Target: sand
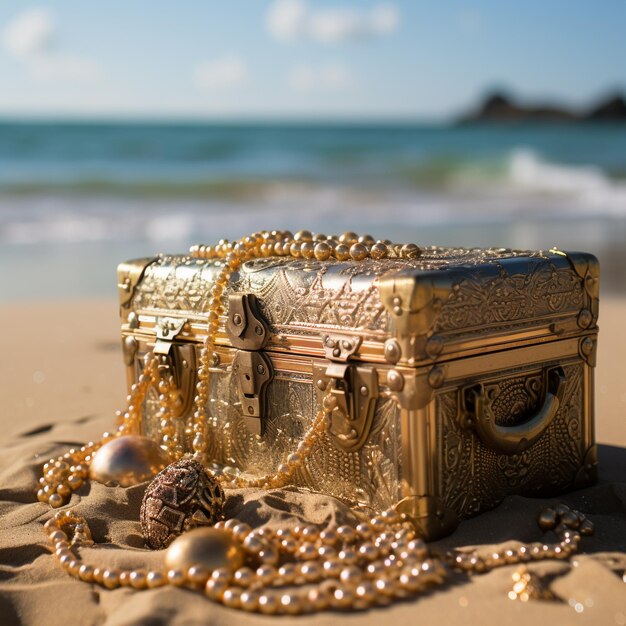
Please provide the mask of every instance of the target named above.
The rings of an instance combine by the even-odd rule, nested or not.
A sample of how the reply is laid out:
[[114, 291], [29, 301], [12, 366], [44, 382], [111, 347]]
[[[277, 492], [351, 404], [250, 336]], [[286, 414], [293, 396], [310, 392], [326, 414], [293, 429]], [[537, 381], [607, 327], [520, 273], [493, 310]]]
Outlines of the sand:
[[[2, 433], [0, 459], [0, 624], [108, 624], [112, 625], [149, 624], [267, 624], [270, 618], [225, 609], [192, 592], [169, 587], [145, 592], [121, 589], [110, 591], [73, 580], [62, 571], [48, 551], [41, 526], [51, 515], [49, 507], [34, 501], [33, 491], [42, 462], [76, 444], [94, 438], [113, 425], [113, 412], [124, 404], [125, 382], [119, 346], [116, 302], [115, 301], [35, 302], [0, 306], [3, 357], [0, 361], [0, 397]], [[436, 547], [480, 546], [481, 551], [511, 540], [534, 541], [542, 537], [535, 523], [536, 514], [547, 505], [562, 501], [585, 512], [596, 525], [596, 535], [583, 540], [581, 553], [567, 562], [545, 562], [530, 565], [555, 595], [557, 600], [521, 602], [508, 599], [514, 565], [474, 577], [454, 576], [449, 584], [419, 599], [361, 613], [326, 613], [298, 618], [281, 618], [281, 623], [334, 624], [338, 622], [379, 625], [383, 620], [399, 624], [469, 623], [492, 624], [626, 624], [626, 434], [626, 383], [624, 379], [626, 299], [603, 299], [596, 384], [597, 439], [600, 444], [600, 481], [593, 487], [549, 501], [510, 496], [498, 509], [462, 523], [456, 532]], [[93, 484], [74, 494], [71, 504], [88, 518], [96, 541], [105, 545], [85, 551], [85, 561], [142, 566], [161, 557], [144, 549], [137, 520], [144, 486], [122, 489]], [[349, 517], [350, 511], [332, 499], [288, 490], [264, 493], [243, 490], [229, 493], [227, 512], [253, 523], [296, 523], [299, 515], [287, 521], [285, 509], [319, 523]]]

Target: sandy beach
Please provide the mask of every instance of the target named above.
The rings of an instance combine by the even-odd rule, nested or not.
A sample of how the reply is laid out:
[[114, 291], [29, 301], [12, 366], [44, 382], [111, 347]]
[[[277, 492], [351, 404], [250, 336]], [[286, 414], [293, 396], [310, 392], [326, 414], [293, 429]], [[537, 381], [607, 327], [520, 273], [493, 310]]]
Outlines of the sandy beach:
[[[1, 305], [0, 314], [5, 331], [0, 369], [4, 432], [0, 454], [0, 607], [3, 624], [111, 624], [264, 624], [269, 618], [231, 611], [191, 592], [170, 588], [137, 593], [127, 588], [109, 591], [68, 578], [48, 551], [41, 526], [51, 515], [49, 507], [34, 501], [34, 488], [41, 463], [73, 444], [92, 439], [112, 426], [114, 409], [121, 407], [126, 393], [118, 336], [117, 304], [111, 300], [78, 300], [62, 302], [37, 302]], [[555, 595], [556, 600], [521, 602], [508, 599], [514, 565], [473, 577], [454, 575], [449, 584], [415, 601], [362, 613], [342, 614], [340, 619], [357, 624], [375, 624], [387, 619], [399, 624], [440, 622], [443, 614], [447, 623], [516, 624], [626, 624], [626, 584], [623, 579], [626, 568], [626, 392], [623, 381], [623, 356], [626, 352], [626, 334], [623, 330], [626, 308], [626, 298], [606, 299], [601, 301], [601, 327], [596, 384], [597, 439], [600, 444], [600, 480], [596, 486], [549, 501], [510, 497], [496, 510], [463, 523], [452, 536], [440, 542], [438, 547], [480, 546], [482, 551], [511, 540], [532, 541], [542, 538], [534, 519], [545, 505], [562, 501], [585, 512], [596, 525], [595, 536], [583, 539], [581, 553], [567, 562], [548, 561], [529, 565]], [[85, 560], [100, 563], [145, 565], [159, 556], [144, 549], [137, 520], [143, 485], [125, 490], [95, 484], [74, 494], [71, 504], [90, 521], [96, 542], [106, 544], [86, 551]], [[268, 495], [243, 490], [230, 493], [226, 511], [254, 524], [284, 522], [284, 508], [298, 511], [319, 524], [351, 515], [343, 505], [329, 499], [285, 490]], [[297, 620], [313, 624], [335, 624], [338, 614], [324, 613]]]

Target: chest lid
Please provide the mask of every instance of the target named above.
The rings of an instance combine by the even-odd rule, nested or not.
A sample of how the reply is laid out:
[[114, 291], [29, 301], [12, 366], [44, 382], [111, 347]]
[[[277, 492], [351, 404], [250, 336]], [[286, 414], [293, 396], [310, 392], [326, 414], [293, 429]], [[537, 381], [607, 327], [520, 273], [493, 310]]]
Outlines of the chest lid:
[[[369, 254], [359, 259], [315, 258], [313, 245], [306, 248], [298, 243], [293, 251], [288, 244], [261, 244], [258, 259], [246, 262], [233, 274], [223, 297], [233, 303], [221, 320], [216, 343], [237, 347], [237, 337], [254, 334], [254, 316], [261, 320], [264, 349], [317, 356], [418, 366], [433, 362], [530, 343], [553, 340], [595, 330], [598, 315], [599, 267], [595, 256], [577, 252], [447, 248], [432, 246], [418, 249], [414, 246], [406, 256], [403, 247], [385, 243], [388, 252], [378, 259]], [[157, 334], [163, 325], [178, 325], [171, 320], [187, 320], [177, 331], [179, 339], [201, 341], [206, 334], [211, 287], [224, 264], [224, 259], [214, 258], [201, 247], [192, 249], [192, 255], [166, 255], [122, 263], [118, 269], [123, 323], [127, 331]], [[334, 250], [340, 243], [328, 238], [329, 247]], [[242, 298], [254, 302], [250, 311]]]

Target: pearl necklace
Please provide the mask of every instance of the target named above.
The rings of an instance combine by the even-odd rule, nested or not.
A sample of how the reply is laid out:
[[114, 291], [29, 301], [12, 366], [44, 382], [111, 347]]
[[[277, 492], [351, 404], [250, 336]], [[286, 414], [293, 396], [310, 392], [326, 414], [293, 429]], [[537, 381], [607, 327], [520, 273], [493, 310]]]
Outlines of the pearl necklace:
[[[213, 528], [229, 548], [229, 557], [212, 569], [195, 562], [188, 567], [152, 570], [101, 568], [82, 563], [74, 550], [93, 543], [86, 520], [71, 510], [59, 511], [44, 526], [61, 566], [73, 577], [110, 588], [129, 586], [136, 589], [154, 588], [169, 584], [202, 591], [211, 599], [233, 608], [270, 614], [311, 612], [331, 608], [360, 609], [387, 604], [396, 599], [413, 597], [445, 581], [450, 570], [479, 574], [501, 566], [545, 559], [565, 559], [577, 550], [582, 535], [592, 534], [594, 525], [583, 515], [562, 505], [542, 511], [537, 523], [544, 530], [553, 530], [559, 539], [555, 544], [533, 543], [484, 556], [477, 551], [452, 551], [439, 555], [433, 554], [419, 537], [408, 518], [391, 509], [355, 526], [346, 525], [322, 530], [313, 525], [298, 526], [293, 529], [254, 529], [236, 519], [217, 522]], [[417, 258], [422, 252], [415, 244], [394, 244], [349, 232], [337, 238], [300, 231], [294, 236], [288, 231], [262, 231], [232, 243], [222, 240], [215, 246], [193, 246], [190, 251], [192, 257], [221, 260], [223, 264], [210, 289], [207, 319], [207, 334], [200, 352], [193, 414], [186, 434], [192, 438], [193, 457], [205, 465], [208, 438], [207, 415], [210, 375], [220, 317], [224, 314], [223, 294], [232, 273], [248, 260], [275, 256], [362, 261], [367, 258]], [[148, 354], [142, 373], [130, 390], [125, 411], [119, 413], [116, 433], [104, 433], [99, 442], [90, 442], [44, 464], [37, 498], [55, 508], [60, 508], [87, 479], [92, 459], [100, 447], [118, 437], [140, 433], [142, 406], [150, 386], [159, 390], [161, 445], [173, 462], [184, 455], [171, 410], [175, 397], [175, 385], [169, 369], [161, 367], [157, 355]], [[331, 396], [326, 396], [318, 413], [296, 449], [274, 474], [256, 478], [219, 476], [223, 488], [276, 488], [288, 485], [296, 471], [304, 463], [316, 439], [324, 433], [333, 405]], [[525, 599], [531, 597], [524, 587], [531, 574], [516, 572], [513, 595]]]

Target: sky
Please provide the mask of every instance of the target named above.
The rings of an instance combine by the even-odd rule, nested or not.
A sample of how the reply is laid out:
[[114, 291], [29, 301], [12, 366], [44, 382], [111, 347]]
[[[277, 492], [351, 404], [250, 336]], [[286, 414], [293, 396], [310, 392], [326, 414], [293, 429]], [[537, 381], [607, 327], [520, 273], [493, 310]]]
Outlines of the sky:
[[477, 104], [485, 91], [502, 88], [525, 101], [544, 100], [585, 107], [609, 92], [626, 89], [626, 3], [622, 0], [487, 0], [468, 2], [449, 0], [187, 0], [182, 3], [147, 0], [92, 2], [77, 0], [32, 3], [21, 0], [2, 0], [0, 7], [0, 117], [223, 118], [324, 118], [445, 119]]

